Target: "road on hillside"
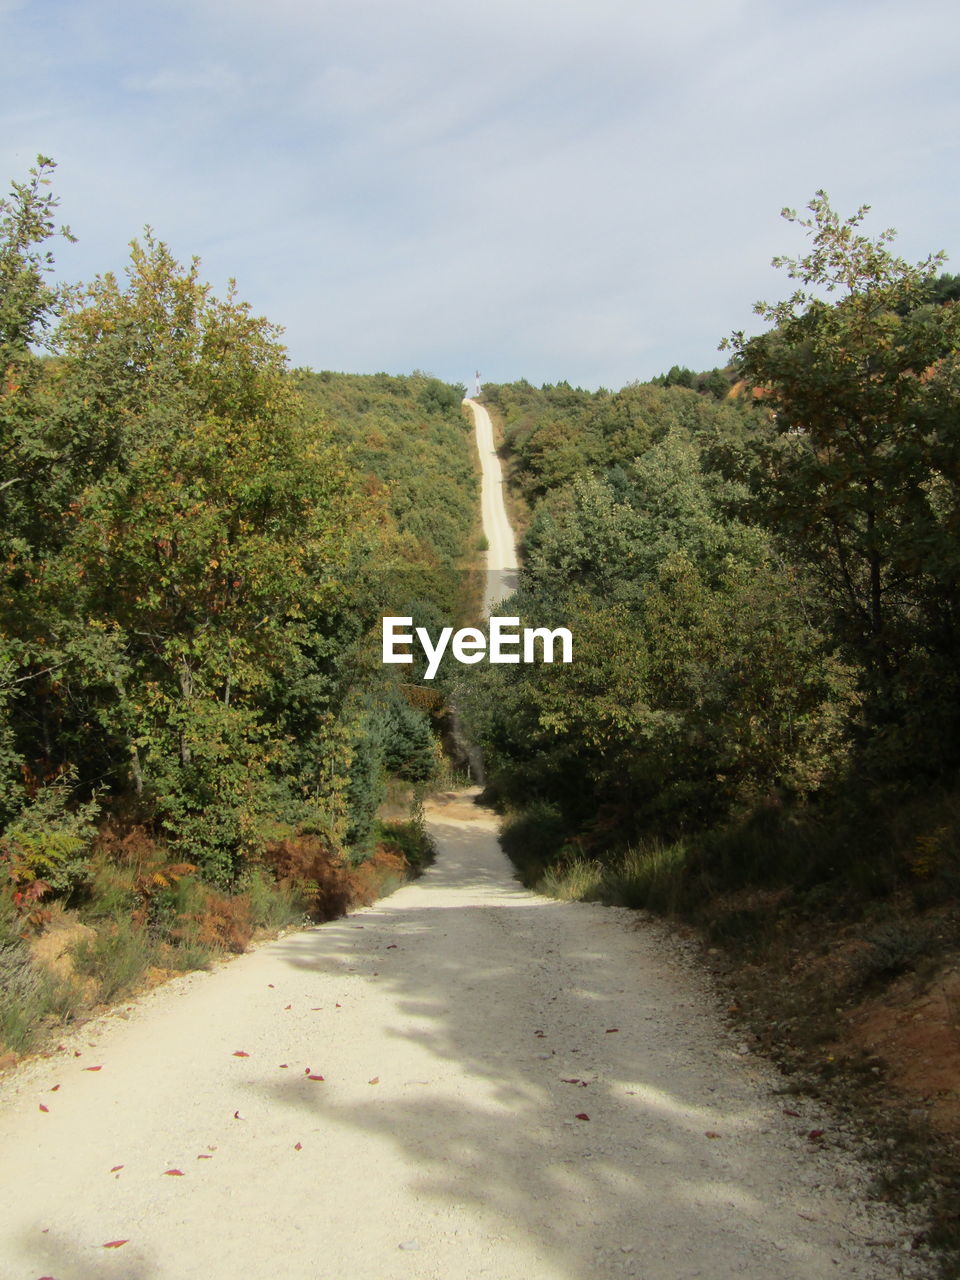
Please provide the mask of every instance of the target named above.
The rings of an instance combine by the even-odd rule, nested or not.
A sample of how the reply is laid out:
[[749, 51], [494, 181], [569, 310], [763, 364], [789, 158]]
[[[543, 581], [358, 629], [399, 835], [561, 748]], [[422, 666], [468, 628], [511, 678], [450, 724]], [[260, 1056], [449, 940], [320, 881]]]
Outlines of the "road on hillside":
[[507, 597], [516, 587], [519, 565], [514, 534], [507, 515], [504, 500], [504, 483], [501, 464], [496, 450], [492, 423], [487, 409], [475, 400], [467, 398], [466, 402], [474, 419], [475, 435], [481, 467], [481, 510], [483, 531], [487, 541], [487, 583], [484, 595], [484, 615], [489, 616], [494, 606]]
[[[745, 1053], [720, 1022], [701, 970], [663, 926], [623, 910], [555, 902], [520, 889], [497, 842], [495, 818], [462, 792], [435, 800], [427, 812], [439, 859], [420, 881], [343, 920], [289, 934], [209, 973], [188, 974], [74, 1031], [51, 1056], [24, 1064], [0, 1084], [0, 1280], [667, 1280], [812, 1280], [923, 1275], [906, 1249], [910, 1225], [862, 1203], [868, 1174], [842, 1149], [848, 1141], [835, 1122], [804, 1103], [785, 1104], [768, 1069]], [[482, 467], [484, 527], [490, 546], [487, 612], [513, 588], [518, 566], [488, 414], [472, 402]]]
[[464, 792], [433, 802], [428, 821], [439, 846], [439, 860], [419, 882], [339, 921], [285, 936], [208, 973], [187, 974], [71, 1034], [51, 1057], [29, 1062], [4, 1079], [0, 1104], [0, 1275], [6, 1280], [458, 1280], [727, 1280], [813, 1280], [922, 1274], [904, 1250], [908, 1227], [861, 1206], [865, 1171], [839, 1149], [844, 1135], [810, 1104], [776, 1096], [767, 1068], [743, 1054], [718, 1018], [697, 966], [663, 926], [624, 910], [550, 901], [519, 888], [497, 843], [493, 817]]

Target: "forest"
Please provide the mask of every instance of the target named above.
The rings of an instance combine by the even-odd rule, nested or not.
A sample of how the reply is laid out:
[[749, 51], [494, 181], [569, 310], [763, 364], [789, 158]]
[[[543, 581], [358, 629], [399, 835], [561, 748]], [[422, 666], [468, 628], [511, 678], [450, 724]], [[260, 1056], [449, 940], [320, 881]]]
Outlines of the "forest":
[[490, 795], [506, 811], [505, 843], [529, 883], [558, 894], [677, 912], [744, 943], [794, 920], [906, 894], [918, 906], [955, 901], [960, 881], [957, 769], [960, 759], [960, 541], [960, 279], [944, 275], [938, 254], [913, 266], [893, 254], [891, 232], [872, 240], [860, 230], [866, 208], [843, 220], [820, 192], [805, 216], [784, 212], [808, 240], [806, 255], [776, 260], [796, 286], [785, 302], [755, 308], [767, 331], [729, 337], [729, 366], [698, 375], [677, 366], [661, 378], [612, 392], [518, 383], [486, 386], [485, 399], [500, 422], [509, 483], [525, 527], [522, 585], [510, 608], [525, 625], [567, 625], [576, 637], [571, 666], [476, 668], [457, 695], [486, 756]]
[[[425, 618], [460, 616], [468, 606], [478, 542], [473, 448], [460, 405], [465, 390], [423, 374], [363, 377], [289, 368], [278, 329], [241, 302], [233, 286], [219, 299], [201, 277], [198, 259], [182, 265], [149, 229], [131, 248], [126, 274], [68, 288], [52, 283], [55, 245], [71, 232], [58, 224], [52, 160], [43, 157], [0, 207], [0, 865], [0, 1044], [19, 1051], [46, 1017], [70, 1017], [79, 997], [77, 982], [57, 981], [30, 962], [30, 935], [77, 918], [73, 965], [93, 1000], [128, 990], [150, 966], [171, 971], [206, 964], [217, 951], [242, 949], [256, 926], [326, 916], [408, 874], [430, 856], [413, 795], [445, 768], [432, 711], [379, 657], [379, 619], [403, 604]], [[377, 815], [389, 789], [405, 794], [407, 817], [384, 824]]]

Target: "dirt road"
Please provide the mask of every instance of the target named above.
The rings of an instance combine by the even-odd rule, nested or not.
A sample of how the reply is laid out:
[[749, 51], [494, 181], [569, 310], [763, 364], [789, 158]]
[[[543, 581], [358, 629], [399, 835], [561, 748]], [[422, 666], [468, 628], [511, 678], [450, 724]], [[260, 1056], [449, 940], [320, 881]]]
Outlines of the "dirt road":
[[469, 407], [474, 419], [476, 439], [481, 466], [481, 510], [483, 531], [488, 543], [487, 556], [487, 582], [484, 598], [484, 614], [488, 617], [494, 607], [516, 588], [519, 564], [514, 533], [507, 516], [503, 495], [504, 482], [500, 460], [496, 451], [492, 423], [487, 409], [475, 401], [469, 399], [465, 402]]
[[[610, 1278], [803, 1280], [894, 1276], [915, 1263], [904, 1251], [907, 1227], [858, 1206], [865, 1178], [827, 1117], [773, 1094], [766, 1068], [743, 1056], [716, 1017], [696, 970], [661, 926], [618, 910], [556, 903], [520, 889], [496, 843], [492, 819], [466, 796], [433, 806], [430, 816], [441, 858], [421, 881], [341, 921], [286, 936], [210, 973], [185, 976], [73, 1034], [53, 1057], [28, 1064], [4, 1080], [0, 1108], [0, 1273], [4, 1280], [238, 1280], [606, 1280]], [[825, 1127], [825, 1146], [806, 1135]]]

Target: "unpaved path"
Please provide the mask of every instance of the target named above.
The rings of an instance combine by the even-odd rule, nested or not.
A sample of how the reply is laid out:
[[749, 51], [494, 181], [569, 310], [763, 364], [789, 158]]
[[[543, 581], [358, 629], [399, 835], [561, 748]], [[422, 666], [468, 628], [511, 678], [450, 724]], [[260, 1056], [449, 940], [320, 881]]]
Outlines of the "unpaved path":
[[487, 580], [484, 598], [484, 614], [488, 616], [493, 608], [516, 588], [519, 564], [514, 533], [508, 518], [503, 496], [504, 482], [500, 460], [496, 451], [492, 422], [486, 408], [470, 398], [466, 402], [474, 419], [475, 435], [481, 467], [481, 511], [483, 531], [488, 543], [486, 558]]
[[[903, 1252], [906, 1226], [858, 1206], [865, 1173], [836, 1145], [840, 1135], [808, 1106], [774, 1096], [766, 1067], [738, 1054], [696, 972], [663, 927], [620, 910], [550, 901], [518, 888], [496, 842], [492, 818], [462, 795], [430, 810], [441, 858], [420, 881], [341, 921], [288, 935], [210, 973], [181, 978], [71, 1035], [54, 1057], [29, 1063], [4, 1080], [0, 1108], [0, 1273], [4, 1280], [229, 1280], [604, 1280], [608, 1278], [794, 1280], [895, 1276], [916, 1261]], [[824, 1149], [805, 1135], [826, 1126]]]

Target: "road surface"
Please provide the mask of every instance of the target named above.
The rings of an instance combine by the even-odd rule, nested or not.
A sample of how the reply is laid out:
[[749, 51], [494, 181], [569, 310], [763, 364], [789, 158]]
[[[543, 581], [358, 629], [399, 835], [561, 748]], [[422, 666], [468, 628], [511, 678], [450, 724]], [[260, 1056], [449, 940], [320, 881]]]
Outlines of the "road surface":
[[508, 519], [503, 496], [504, 486], [501, 463], [496, 451], [492, 423], [487, 409], [475, 400], [465, 400], [474, 419], [476, 441], [481, 465], [481, 510], [483, 531], [487, 541], [487, 581], [484, 597], [484, 615], [489, 616], [495, 606], [516, 588], [519, 564], [514, 534]]
[[[908, 1227], [860, 1206], [865, 1172], [839, 1148], [844, 1136], [809, 1104], [776, 1096], [766, 1067], [743, 1054], [717, 1017], [697, 968], [662, 926], [617, 909], [554, 902], [519, 888], [496, 842], [493, 818], [463, 794], [435, 803], [428, 816], [441, 856], [420, 881], [343, 920], [289, 934], [209, 973], [189, 974], [69, 1035], [54, 1056], [25, 1064], [4, 1080], [0, 1105], [0, 1277], [10, 1280], [456, 1280], [812, 1280], [921, 1274], [904, 1250]], [[824, 1127], [825, 1147], [806, 1135]]]

